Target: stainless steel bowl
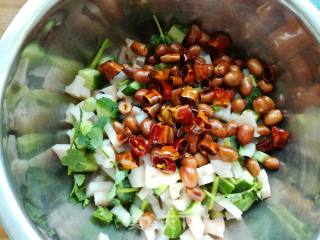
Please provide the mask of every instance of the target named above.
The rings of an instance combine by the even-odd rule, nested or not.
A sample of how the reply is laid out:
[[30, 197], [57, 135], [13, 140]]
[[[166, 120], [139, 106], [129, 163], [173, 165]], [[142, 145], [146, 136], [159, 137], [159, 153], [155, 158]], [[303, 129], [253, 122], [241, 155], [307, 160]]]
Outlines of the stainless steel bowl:
[[[88, 63], [101, 40], [107, 36], [114, 42], [113, 51], [128, 37], [145, 40], [156, 30], [150, 15], [154, 12], [166, 25], [173, 21], [185, 24], [197, 21], [209, 34], [219, 29], [230, 33], [240, 54], [259, 56], [265, 61], [277, 63], [280, 69], [275, 96], [279, 105], [287, 115], [284, 124], [292, 133], [291, 141], [286, 148], [277, 155], [282, 161], [281, 171], [271, 173], [272, 197], [266, 201], [258, 204], [244, 215], [243, 221], [228, 223], [226, 239], [320, 239], [320, 147], [319, 143], [320, 129], [318, 122], [320, 115], [320, 13], [306, 0], [197, 0], [88, 0], [29, 0], [14, 20], [4, 35], [0, 43], [0, 80], [2, 121], [1, 132], [0, 188], [0, 210], [1, 222], [11, 238], [16, 240], [29, 239], [59, 238], [64, 239], [95, 239], [99, 231], [108, 232], [112, 239], [138, 239], [136, 232], [128, 232], [94, 224], [90, 218], [91, 208], [82, 209], [78, 206], [72, 205], [68, 200], [71, 183], [49, 147], [56, 142], [65, 142], [63, 121], [65, 108], [71, 99], [62, 95], [63, 86], [72, 80], [72, 76], [77, 68]], [[20, 54], [28, 44], [38, 38], [45, 23], [53, 18], [60, 22], [59, 30], [52, 33], [45, 43], [46, 52], [36, 68], [29, 54]], [[32, 156], [27, 156], [16, 144], [20, 137], [34, 132], [46, 135], [35, 146], [32, 135], [26, 135], [23, 143], [33, 150]], [[47, 91], [40, 90], [49, 71], [54, 76], [45, 87]], [[63, 56], [67, 61], [62, 62], [59, 56]], [[36, 211], [31, 206], [35, 206], [41, 210]]]

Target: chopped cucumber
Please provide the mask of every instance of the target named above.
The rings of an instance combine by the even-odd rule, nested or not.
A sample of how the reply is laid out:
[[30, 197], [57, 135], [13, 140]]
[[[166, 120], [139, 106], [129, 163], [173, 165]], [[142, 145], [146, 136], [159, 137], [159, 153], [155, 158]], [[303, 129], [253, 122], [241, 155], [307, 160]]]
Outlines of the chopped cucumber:
[[168, 212], [165, 223], [164, 230], [164, 235], [165, 235], [170, 238], [177, 238], [182, 234], [183, 228], [182, 220], [180, 216], [178, 211], [175, 208], [171, 207]]
[[99, 83], [100, 79], [101, 81], [101, 76], [100, 72], [94, 69], [87, 68], [79, 71], [78, 73], [85, 81], [85, 87], [89, 88], [90, 90], [94, 90], [98, 87]]
[[233, 192], [235, 188], [236, 181], [234, 179], [228, 178], [220, 178], [219, 182], [218, 191], [223, 194], [229, 194]]
[[168, 32], [168, 35], [176, 42], [181, 44], [183, 41], [186, 35], [186, 33], [185, 29], [184, 29], [180, 26], [176, 24], [174, 24], [170, 29]]
[[168, 185], [164, 184], [162, 185], [161, 185], [154, 189], [154, 193], [159, 196], [168, 188]]
[[122, 93], [126, 95], [126, 96], [130, 96], [134, 94], [135, 92], [141, 88], [142, 88], [142, 84], [136, 81], [133, 81], [122, 90]]
[[26, 134], [22, 136], [17, 138], [17, 147], [20, 158], [24, 159], [28, 159], [36, 155], [42, 151], [50, 147], [54, 142], [55, 138], [54, 134], [46, 133], [32, 133], [30, 134]]
[[82, 105], [82, 109], [86, 112], [92, 112], [96, 110], [96, 102], [95, 98], [91, 97], [87, 98], [87, 99], [83, 101]]
[[253, 156], [254, 159], [261, 163], [263, 163], [266, 159], [270, 158], [270, 155], [269, 155], [265, 153], [260, 151], [256, 151]]
[[235, 148], [233, 149], [237, 149], [239, 148], [239, 144], [237, 140], [236, 136], [232, 136], [230, 137], [224, 138], [223, 141], [225, 146]]

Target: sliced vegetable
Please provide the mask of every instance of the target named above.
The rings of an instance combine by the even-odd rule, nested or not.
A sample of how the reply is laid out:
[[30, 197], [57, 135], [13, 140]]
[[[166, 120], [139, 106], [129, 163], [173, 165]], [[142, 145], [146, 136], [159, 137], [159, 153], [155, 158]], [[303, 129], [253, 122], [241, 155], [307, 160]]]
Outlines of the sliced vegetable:
[[100, 72], [94, 69], [87, 68], [79, 71], [78, 73], [84, 80], [85, 78], [85, 87], [86, 87], [92, 90], [96, 89], [99, 85], [99, 81], [101, 80], [101, 76]]
[[183, 228], [182, 224], [182, 220], [179, 215], [178, 211], [174, 208], [170, 208], [167, 215], [164, 228], [164, 233], [167, 237], [172, 238], [177, 238], [182, 234]]
[[89, 68], [94, 69], [95, 69], [101, 60], [102, 57], [106, 49], [110, 47], [112, 43], [111, 42], [109, 39], [105, 39], [102, 43], [101, 46], [95, 56], [92, 62], [89, 67]]
[[219, 191], [220, 192], [224, 194], [229, 194], [234, 191], [236, 182], [234, 182], [236, 181], [230, 178], [220, 178], [218, 187]]
[[98, 167], [96, 163], [90, 155], [87, 155], [83, 152], [79, 150], [75, 149], [70, 149], [67, 151], [67, 155], [63, 157], [61, 161], [63, 165], [68, 167], [68, 173], [75, 172], [92, 172], [97, 171]]
[[142, 84], [136, 81], [134, 81], [130, 83], [122, 90], [123, 91], [121, 92], [127, 96], [131, 96], [132, 95], [143, 86]]
[[187, 32], [186, 29], [179, 25], [175, 24], [169, 29], [168, 34], [171, 38], [172, 39], [176, 42], [181, 44], [183, 41], [185, 37]]
[[98, 207], [93, 214], [93, 217], [105, 223], [111, 223], [113, 219], [113, 215], [112, 212], [110, 212], [107, 208], [99, 207]]
[[115, 206], [111, 211], [114, 215], [120, 222], [123, 226], [128, 227], [130, 225], [131, 221], [131, 216], [130, 214], [123, 206], [119, 205], [117, 206]]
[[101, 98], [96, 101], [96, 105], [97, 115], [100, 117], [107, 117], [111, 120], [115, 120], [118, 116], [118, 107], [117, 103], [108, 98]]

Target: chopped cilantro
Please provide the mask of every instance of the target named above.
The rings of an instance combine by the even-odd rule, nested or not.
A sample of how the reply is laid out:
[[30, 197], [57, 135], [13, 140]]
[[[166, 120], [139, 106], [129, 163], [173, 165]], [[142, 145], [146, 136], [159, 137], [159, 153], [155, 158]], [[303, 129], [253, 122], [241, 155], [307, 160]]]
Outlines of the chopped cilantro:
[[110, 119], [111, 120], [115, 120], [118, 116], [118, 107], [117, 103], [108, 98], [103, 97], [103, 98], [97, 100], [97, 107], [96, 105], [97, 115], [100, 117], [106, 117]]
[[63, 165], [68, 167], [68, 173], [70, 174], [73, 172], [80, 172], [78, 173], [85, 172], [93, 172], [99, 169], [95, 161], [84, 153], [84, 152], [77, 149], [70, 149], [67, 151], [67, 155], [63, 157], [61, 161]]
[[93, 214], [93, 217], [103, 222], [107, 223], [111, 223], [113, 219], [113, 215], [112, 212], [110, 212], [107, 208], [99, 207], [98, 207]]
[[90, 202], [90, 200], [86, 198], [84, 182], [85, 182], [85, 175], [83, 174], [75, 174], [74, 177], [74, 185], [72, 191], [70, 195], [71, 200], [76, 203], [83, 203], [83, 207], [86, 207]]
[[246, 108], [252, 109], [253, 108], [253, 104], [252, 106], [254, 100], [261, 95], [261, 92], [258, 87], [254, 87], [250, 95], [245, 98], [245, 99], [247, 103]]
[[152, 35], [150, 39], [150, 44], [154, 47], [155, 47], [161, 43], [167, 44], [168, 45], [172, 43], [172, 39], [170, 37], [167, 33], [164, 33], [158, 20], [156, 16], [154, 15], [153, 14], [153, 18], [155, 22], [159, 32], [159, 34]]

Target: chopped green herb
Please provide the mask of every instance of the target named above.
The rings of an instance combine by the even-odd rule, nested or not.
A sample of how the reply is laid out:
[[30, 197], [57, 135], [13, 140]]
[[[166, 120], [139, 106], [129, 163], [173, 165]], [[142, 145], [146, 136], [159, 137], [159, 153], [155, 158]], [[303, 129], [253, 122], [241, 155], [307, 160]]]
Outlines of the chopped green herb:
[[103, 97], [103, 98], [97, 100], [96, 105], [97, 115], [100, 117], [107, 117], [111, 120], [115, 120], [118, 116], [118, 107], [117, 103], [108, 98]]
[[73, 172], [80, 172], [78, 173], [85, 172], [93, 172], [99, 169], [96, 163], [92, 158], [88, 156], [82, 151], [75, 149], [70, 149], [67, 151], [67, 155], [63, 157], [61, 161], [63, 165], [68, 167], [68, 173], [70, 174]]
[[105, 223], [111, 223], [113, 219], [113, 215], [112, 212], [110, 212], [107, 208], [99, 207], [98, 207], [93, 214], [93, 217]]
[[172, 43], [172, 41], [168, 34], [164, 34], [164, 33], [158, 20], [156, 16], [154, 15], [153, 14], [153, 18], [155, 22], [157, 27], [160, 34], [158, 35], [152, 35], [150, 39], [150, 42], [153, 47], [155, 47], [160, 44], [162, 43], [164, 44], [168, 44], [168, 45]]
[[75, 174], [74, 177], [74, 185], [72, 190], [70, 194], [70, 198], [71, 198], [73, 202], [78, 203], [82, 203], [84, 208], [85, 207], [90, 203], [90, 200], [86, 198], [84, 182], [85, 182], [85, 175], [83, 174]]
[[245, 99], [247, 103], [246, 107], [250, 109], [254, 108], [253, 107], [252, 105], [254, 100], [261, 95], [261, 92], [259, 88], [258, 87], [254, 87], [250, 95], [247, 97]]

